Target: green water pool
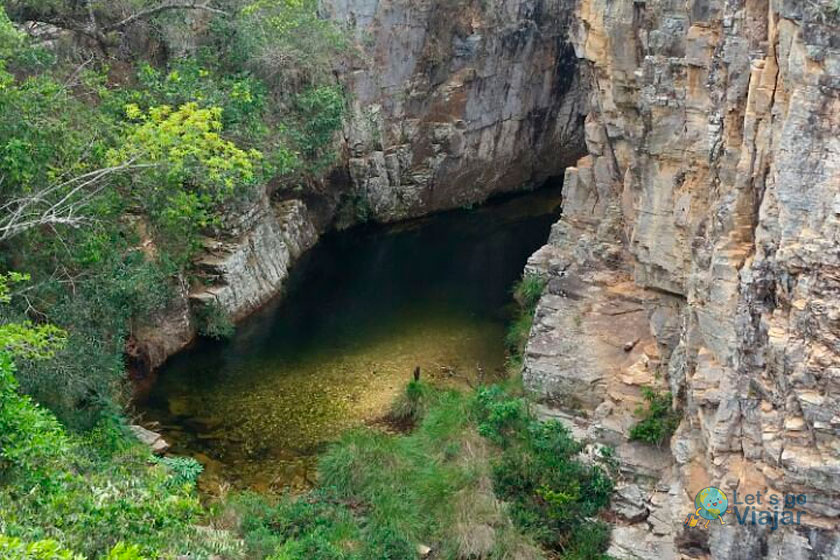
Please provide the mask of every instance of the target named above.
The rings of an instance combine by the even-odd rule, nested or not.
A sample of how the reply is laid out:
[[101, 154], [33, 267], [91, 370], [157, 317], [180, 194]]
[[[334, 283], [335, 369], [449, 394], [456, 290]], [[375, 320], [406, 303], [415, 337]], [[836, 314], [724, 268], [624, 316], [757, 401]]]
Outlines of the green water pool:
[[347, 429], [378, 422], [419, 365], [424, 378], [439, 383], [453, 383], [460, 379], [504, 375], [504, 328], [511, 314], [511, 290], [530, 254], [546, 241], [552, 223], [559, 217], [560, 190], [547, 189], [494, 202], [476, 209], [455, 211], [392, 226], [364, 226], [328, 234], [296, 264], [283, 296], [240, 324], [231, 340], [201, 340], [163, 366], [148, 396], [136, 404], [143, 420], [156, 423], [173, 448], [171, 452], [195, 457], [206, 466], [200, 484], [207, 493], [228, 487], [247, 488], [265, 492], [304, 487], [313, 479], [317, 452]]

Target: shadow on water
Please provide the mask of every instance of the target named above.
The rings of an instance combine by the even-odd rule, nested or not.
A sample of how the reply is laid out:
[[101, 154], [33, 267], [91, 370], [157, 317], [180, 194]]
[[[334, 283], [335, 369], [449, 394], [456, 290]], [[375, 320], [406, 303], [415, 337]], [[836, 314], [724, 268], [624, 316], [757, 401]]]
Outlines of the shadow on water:
[[158, 422], [174, 453], [194, 456], [206, 466], [201, 486], [212, 493], [222, 480], [236, 487], [268, 491], [306, 485], [318, 450], [346, 430], [382, 416], [418, 365], [425, 376], [443, 382], [453, 374], [474, 377], [480, 368], [485, 374], [502, 373], [504, 361], [503, 338], [511, 300], [510, 291], [530, 254], [544, 243], [560, 209], [560, 189], [548, 189], [499, 201], [473, 210], [458, 210], [392, 226], [365, 226], [328, 234], [295, 265], [284, 296], [240, 324], [232, 339], [223, 341], [202, 340], [167, 362], [147, 400], [139, 405], [145, 419]]

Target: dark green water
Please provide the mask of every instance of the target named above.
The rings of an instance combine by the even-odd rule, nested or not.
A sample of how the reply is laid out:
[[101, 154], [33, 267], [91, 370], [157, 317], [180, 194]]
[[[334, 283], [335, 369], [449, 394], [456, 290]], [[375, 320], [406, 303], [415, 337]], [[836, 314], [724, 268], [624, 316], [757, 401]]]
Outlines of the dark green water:
[[169, 360], [140, 410], [146, 420], [158, 422], [174, 453], [194, 456], [206, 465], [203, 488], [213, 493], [221, 483], [267, 491], [303, 486], [310, 477], [316, 453], [345, 430], [380, 419], [419, 365], [425, 378], [449, 384], [453, 378], [502, 375], [504, 365], [503, 339], [511, 302], [510, 291], [530, 254], [544, 243], [559, 212], [560, 190], [550, 189], [495, 202], [477, 209], [454, 211], [394, 226], [366, 226], [327, 235], [295, 265], [285, 296], [243, 322], [232, 339], [225, 341], [204, 340]]

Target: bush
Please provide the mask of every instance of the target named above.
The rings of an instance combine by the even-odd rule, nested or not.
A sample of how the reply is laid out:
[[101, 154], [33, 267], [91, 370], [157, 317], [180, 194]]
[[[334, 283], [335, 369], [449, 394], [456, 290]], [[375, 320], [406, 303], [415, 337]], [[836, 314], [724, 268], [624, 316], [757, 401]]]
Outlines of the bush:
[[592, 518], [608, 505], [613, 486], [605, 468], [598, 464], [591, 466], [585, 464], [577, 458], [583, 446], [571, 438], [569, 431], [559, 421], [541, 422], [531, 415], [522, 399], [509, 397], [499, 386], [479, 390], [475, 400], [480, 432], [502, 447], [502, 455], [493, 463], [493, 481], [496, 494], [510, 503], [512, 519], [521, 529], [531, 534], [546, 547], [564, 552], [564, 558], [576, 558], [591, 560], [601, 558], [609, 543], [609, 532], [604, 526], [597, 530], [592, 529]]
[[235, 332], [235, 326], [226, 311], [217, 302], [213, 301], [196, 308], [194, 312], [194, 319], [199, 334], [208, 338], [219, 339], [229, 338], [233, 336]]
[[52, 414], [17, 392], [11, 360], [7, 353], [0, 352], [0, 462], [2, 469], [0, 484], [0, 515], [6, 537], [34, 542], [53, 539], [63, 547], [91, 557], [107, 553], [127, 537], [132, 539], [133, 545], [125, 544], [114, 553], [116, 558], [139, 558], [138, 554], [154, 557], [166, 551], [178, 552], [194, 529], [193, 524], [201, 510], [198, 500], [187, 488], [172, 486], [170, 475], [162, 468], [149, 467], [149, 451], [141, 445], [129, 445], [126, 439], [118, 436], [121, 426], [102, 425], [85, 436], [68, 434]]
[[55, 540], [43, 540], [30, 543], [24, 543], [20, 539], [8, 537], [0, 534], [0, 556], [5, 560], [84, 560], [82, 556], [74, 554], [70, 551], [63, 548]]
[[291, 130], [291, 134], [297, 146], [313, 163], [315, 171], [332, 163], [332, 158], [335, 154], [330, 150], [336, 133], [341, 128], [344, 112], [344, 98], [342, 90], [337, 86], [320, 86], [308, 90], [296, 96], [294, 101], [295, 113], [297, 124], [295, 128]]
[[200, 475], [203, 471], [203, 466], [197, 461], [190, 457], [154, 457], [153, 463], [165, 466], [172, 474], [172, 484], [175, 486], [182, 486], [186, 484], [195, 485]]
[[647, 404], [647, 409], [639, 406], [634, 413], [642, 419], [631, 429], [629, 436], [630, 440], [640, 441], [659, 446], [665, 441], [669, 439], [680, 423], [681, 415], [673, 409], [671, 404], [672, 398], [671, 392], [659, 393], [649, 387], [642, 387], [642, 394]]

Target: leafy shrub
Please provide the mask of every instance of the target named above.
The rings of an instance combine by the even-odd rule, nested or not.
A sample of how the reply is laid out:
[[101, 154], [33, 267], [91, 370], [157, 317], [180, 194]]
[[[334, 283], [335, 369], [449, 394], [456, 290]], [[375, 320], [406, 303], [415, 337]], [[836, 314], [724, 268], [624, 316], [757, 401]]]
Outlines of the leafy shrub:
[[[3, 468], [0, 483], [0, 517], [3, 521], [5, 534], [11, 538], [36, 541], [52, 538], [68, 549], [90, 556], [106, 553], [129, 535], [143, 555], [154, 556], [163, 551], [177, 549], [193, 529], [192, 524], [201, 509], [197, 499], [185, 489], [172, 487], [168, 473], [162, 468], [150, 468], [148, 449], [123, 443], [112, 447], [113, 454], [104, 453], [108, 446], [103, 445], [115, 428], [101, 427], [90, 434], [89, 439], [67, 433], [52, 414], [17, 392], [11, 360], [7, 353], [0, 352], [0, 461]], [[131, 546], [124, 545], [121, 555], [133, 554]]]
[[30, 543], [25, 543], [17, 538], [11, 538], [4, 535], [0, 534], [0, 556], [5, 560], [84, 560], [82, 556], [74, 554], [70, 551], [63, 548], [55, 540], [43, 540]]
[[482, 387], [477, 390], [475, 398], [478, 421], [478, 430], [481, 435], [500, 445], [512, 444], [517, 437], [523, 433], [530, 420], [529, 414], [525, 400], [521, 398], [510, 398], [501, 386], [495, 385], [487, 387]]
[[197, 307], [194, 311], [194, 318], [199, 334], [208, 338], [221, 339], [232, 337], [235, 332], [235, 326], [227, 312], [217, 302], [213, 301]]
[[509, 397], [499, 386], [478, 390], [475, 401], [481, 434], [502, 446], [501, 456], [493, 463], [493, 481], [496, 494], [510, 503], [512, 519], [520, 528], [534, 535], [544, 546], [564, 552], [564, 557], [591, 560], [601, 558], [609, 543], [609, 532], [604, 528], [593, 530], [591, 518], [608, 505], [613, 485], [605, 469], [600, 465], [587, 466], [577, 458], [583, 446], [571, 438], [569, 431], [557, 421], [541, 422], [532, 416], [521, 399]]
[[319, 167], [331, 163], [332, 152], [327, 154], [328, 158], [323, 160], [325, 154], [332, 144], [335, 134], [341, 128], [344, 111], [344, 98], [342, 90], [337, 86], [328, 86], [324, 85], [307, 90], [295, 97], [294, 104], [296, 109], [297, 127], [291, 131], [298, 148]]
[[678, 426], [682, 416], [673, 409], [671, 404], [672, 398], [671, 392], [659, 393], [649, 387], [642, 387], [642, 394], [647, 404], [647, 409], [640, 406], [634, 411], [641, 419], [631, 430], [629, 436], [631, 440], [640, 441], [659, 446], [671, 436]]
[[104, 559], [105, 560], [148, 560], [142, 555], [139, 547], [135, 545], [128, 545], [123, 542], [119, 542], [112, 548]]
[[281, 96], [326, 83], [331, 79], [331, 73], [335, 59], [346, 47], [346, 41], [342, 32], [330, 21], [318, 16], [318, 0], [249, 0], [231, 21], [221, 23], [217, 30], [218, 35], [224, 36], [223, 55], [229, 67], [246, 69], [258, 76]]
[[[116, 234], [99, 239], [95, 232], [87, 232], [98, 238], [94, 242], [83, 232], [64, 236], [66, 240], [75, 239], [88, 242], [82, 245], [87, 254], [79, 257], [91, 260], [80, 267], [84, 272], [74, 283], [74, 291], [68, 291], [66, 283], [61, 276], [50, 276], [33, 285], [28, 298], [52, 303], [41, 312], [55, 324], [67, 326], [66, 343], [56, 350], [51, 361], [33, 360], [29, 355], [17, 360], [17, 376], [22, 390], [53, 411], [63, 423], [73, 428], [90, 429], [102, 416], [119, 410], [124, 378], [124, 341], [132, 325], [141, 323], [145, 316], [163, 308], [171, 295], [170, 268], [157, 262], [150, 261], [139, 251], [132, 251], [127, 245], [132, 241]], [[50, 269], [60, 257], [41, 243], [42, 251], [27, 254], [27, 262], [38, 270]], [[17, 322], [24, 320], [23, 305], [15, 307], [14, 303], [0, 309], [0, 321]], [[76, 268], [65, 260], [64, 271]]]
[[165, 466], [172, 474], [172, 484], [176, 486], [182, 486], [186, 484], [193, 485], [196, 483], [198, 478], [203, 471], [203, 466], [193, 458], [189, 457], [155, 457], [153, 460], [154, 463]]

